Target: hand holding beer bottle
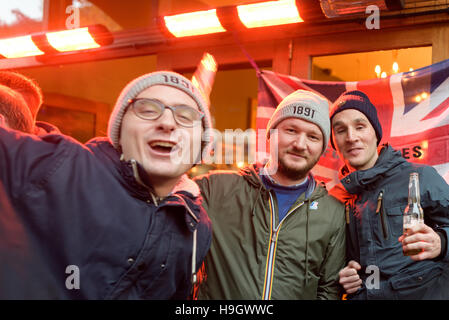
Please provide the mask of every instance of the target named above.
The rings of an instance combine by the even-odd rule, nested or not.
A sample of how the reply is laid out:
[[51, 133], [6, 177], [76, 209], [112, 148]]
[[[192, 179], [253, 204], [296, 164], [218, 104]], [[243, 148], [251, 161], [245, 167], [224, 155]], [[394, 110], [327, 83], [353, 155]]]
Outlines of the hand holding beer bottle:
[[440, 253], [441, 249], [441, 239], [432, 228], [424, 224], [424, 214], [420, 202], [419, 178], [418, 173], [414, 172], [410, 173], [409, 188], [408, 203], [403, 216], [403, 235], [398, 240], [402, 243], [404, 256], [409, 256], [414, 260], [420, 260], [436, 258]]
[[[410, 174], [408, 199], [408, 203], [403, 215], [403, 234], [408, 236], [412, 227], [419, 224], [424, 224], [424, 218], [423, 211], [420, 202], [419, 178], [418, 173], [414, 172]], [[417, 248], [406, 251], [404, 251], [404, 255], [408, 256], [412, 256], [417, 254], [421, 252], [421, 249]]]

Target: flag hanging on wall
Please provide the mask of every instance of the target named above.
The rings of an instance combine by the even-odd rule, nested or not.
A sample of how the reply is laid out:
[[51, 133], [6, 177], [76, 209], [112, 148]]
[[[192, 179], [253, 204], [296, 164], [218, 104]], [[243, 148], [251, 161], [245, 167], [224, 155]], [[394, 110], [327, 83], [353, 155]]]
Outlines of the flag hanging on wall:
[[[257, 120], [257, 129], [266, 129], [268, 121], [278, 104], [285, 96], [298, 89], [310, 90], [325, 97], [332, 103], [344, 92], [348, 90], [360, 90], [367, 94], [372, 102], [376, 106], [383, 131], [382, 143], [388, 142], [396, 149], [401, 151], [403, 157], [412, 162], [432, 165], [449, 184], [449, 59], [441, 62], [414, 71], [395, 74], [386, 78], [377, 79], [354, 82], [334, 82], [307, 80], [263, 70], [260, 75], [259, 82]], [[325, 182], [328, 188], [333, 187], [338, 181], [338, 170], [343, 164], [330, 144], [313, 171], [316, 178]]]

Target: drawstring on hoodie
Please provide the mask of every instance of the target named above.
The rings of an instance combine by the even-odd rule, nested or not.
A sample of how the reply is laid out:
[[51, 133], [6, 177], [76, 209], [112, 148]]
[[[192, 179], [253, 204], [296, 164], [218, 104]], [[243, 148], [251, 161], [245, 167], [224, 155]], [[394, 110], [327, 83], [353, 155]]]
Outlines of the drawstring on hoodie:
[[[132, 166], [133, 174], [137, 182], [141, 185], [147, 188], [152, 199], [155, 205], [158, 206], [158, 202], [156, 196], [151, 192], [151, 188], [148, 186], [142, 181], [138, 172], [137, 164], [136, 160], [132, 159], [131, 158], [130, 162]], [[122, 153], [122, 155], [120, 159], [121, 160], [124, 158]]]
[[378, 196], [377, 203], [376, 214], [380, 216], [380, 220], [382, 229], [383, 236], [386, 241], [389, 237], [388, 236], [388, 228], [387, 224], [384, 210], [383, 205], [383, 196], [384, 192], [385, 191], [381, 190]]
[[347, 200], [345, 203], [345, 216], [346, 224], [349, 225], [350, 223], [350, 210], [349, 203]]
[[309, 243], [308, 239], [309, 231], [309, 215], [310, 205], [308, 200], [307, 202], [306, 221], [306, 241], [305, 260], [305, 285], [307, 288], [308, 282], [308, 276], [309, 278], [308, 271], [308, 249]]
[[[192, 291], [197, 282], [198, 282], [196, 270], [196, 266], [197, 244], [197, 229], [193, 230], [192, 251], [192, 273], [191, 277]], [[156, 206], [158, 206], [158, 202], [156, 196], [151, 192], [151, 188], [142, 181], [138, 172], [137, 164], [136, 160], [132, 159], [131, 158], [130, 162], [132, 166], [133, 174], [137, 182], [148, 189], [153, 201]], [[182, 197], [178, 197], [177, 195], [173, 195], [180, 199], [183, 203], [188, 212], [198, 224], [199, 220], [189, 207], [186, 202]], [[122, 153], [120, 160], [123, 161], [124, 157]]]
[[[192, 260], [191, 264], [192, 268], [191, 273], [192, 271], [191, 277], [192, 291], [193, 293], [194, 287], [198, 281], [198, 279], [196, 271], [196, 265], [197, 245], [197, 230], [196, 228], [193, 232], [192, 249]], [[181, 197], [175, 194], [172, 195], [180, 199], [183, 203], [186, 209], [192, 218], [198, 223], [200, 221], [196, 216], [191, 210], [184, 199]]]
[[196, 260], [197, 242], [197, 229], [195, 229], [193, 233], [192, 255], [192, 274], [191, 278], [192, 290], [193, 290], [198, 281], [197, 279], [196, 266]]

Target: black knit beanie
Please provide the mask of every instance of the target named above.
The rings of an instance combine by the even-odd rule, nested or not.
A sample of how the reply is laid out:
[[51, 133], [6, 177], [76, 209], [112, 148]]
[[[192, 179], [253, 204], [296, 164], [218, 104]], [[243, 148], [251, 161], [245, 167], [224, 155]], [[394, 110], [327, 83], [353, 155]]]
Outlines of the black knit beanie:
[[[349, 109], [354, 109], [359, 111], [365, 115], [373, 127], [375, 131], [377, 138], [377, 144], [378, 146], [382, 138], [382, 128], [378, 118], [377, 111], [375, 107], [371, 102], [366, 94], [358, 90], [351, 90], [343, 93], [334, 103], [331, 110], [332, 110], [330, 118], [331, 122], [334, 116], [338, 113], [344, 110]], [[331, 129], [330, 141], [333, 148], [336, 149], [333, 142], [332, 133]]]

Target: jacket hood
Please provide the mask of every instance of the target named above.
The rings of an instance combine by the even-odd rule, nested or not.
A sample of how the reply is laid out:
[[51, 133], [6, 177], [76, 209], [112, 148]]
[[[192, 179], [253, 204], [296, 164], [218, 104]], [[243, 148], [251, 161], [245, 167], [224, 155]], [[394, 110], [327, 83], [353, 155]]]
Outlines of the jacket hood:
[[244, 178], [247, 181], [252, 185], [257, 188], [261, 187], [261, 186], [265, 189], [266, 189], [261, 180], [259, 176], [259, 173], [260, 169], [264, 166], [261, 164], [254, 164], [245, 167], [241, 169], [239, 169], [239, 172]]
[[[261, 179], [259, 175], [261, 169], [265, 166], [261, 164], [254, 164], [243, 168], [238, 171], [245, 179], [249, 183], [255, 187], [263, 190], [267, 190]], [[306, 198], [310, 198], [310, 200], [314, 200], [327, 194], [324, 184], [318, 184], [311, 172], [308, 176], [311, 182], [306, 192]]]
[[373, 167], [369, 169], [357, 171], [347, 174], [349, 171], [345, 165], [340, 171], [340, 177], [343, 177], [341, 181], [348, 192], [352, 194], [361, 192], [363, 190], [368, 190], [372, 189], [385, 178], [395, 174], [396, 170], [400, 170], [400, 166], [408, 162], [401, 156], [399, 151], [395, 150], [388, 144], [384, 144], [381, 148], [378, 159]]
[[[119, 152], [115, 149], [107, 138], [94, 138], [87, 143], [86, 146], [91, 149], [98, 148], [102, 151], [103, 155], [109, 159], [104, 161], [107, 162], [112, 161], [113, 164], [117, 169], [123, 179], [122, 182], [127, 189], [135, 194], [140, 198], [148, 198], [148, 192], [154, 193], [150, 183], [148, 175], [141, 165], [136, 160], [128, 160], [130, 161], [121, 160]], [[193, 199], [200, 196], [200, 190], [197, 184], [192, 181], [185, 173], [180, 178], [170, 194], [182, 193]]]
[[190, 179], [187, 175], [188, 174], [183, 174], [180, 178], [174, 188], [172, 192], [171, 191], [172, 194], [182, 192], [186, 192], [190, 193], [193, 197], [197, 197], [200, 196], [200, 190], [197, 184]]
[[54, 125], [46, 122], [40, 121], [36, 121], [34, 130], [36, 135], [55, 134], [61, 134], [60, 130]]

